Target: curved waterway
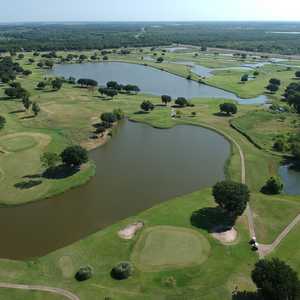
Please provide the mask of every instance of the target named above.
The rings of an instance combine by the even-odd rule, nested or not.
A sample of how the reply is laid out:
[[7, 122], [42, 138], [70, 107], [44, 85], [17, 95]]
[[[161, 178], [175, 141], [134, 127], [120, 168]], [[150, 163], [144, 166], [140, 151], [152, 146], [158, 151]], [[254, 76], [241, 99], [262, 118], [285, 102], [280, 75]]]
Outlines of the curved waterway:
[[67, 78], [71, 76], [77, 79], [82, 78], [88, 78], [96, 80], [100, 85], [104, 85], [109, 81], [113, 80], [123, 84], [133, 84], [138, 85], [143, 93], [160, 96], [166, 94], [174, 98], [179, 97], [185, 97], [189, 99], [202, 97], [205, 98], [218, 98], [235, 100], [242, 104], [262, 104], [267, 101], [267, 97], [264, 95], [254, 98], [248, 99], [243, 99], [230, 92], [183, 78], [148, 66], [117, 62], [106, 62], [102, 63], [67, 64], [56, 65], [52, 72], [57, 76], [62, 76]]
[[107, 144], [90, 152], [90, 156], [97, 164], [96, 175], [87, 184], [69, 191], [56, 197], [18, 207], [0, 208], [0, 233], [1, 237], [0, 258], [22, 259], [44, 255], [54, 250], [72, 243], [96, 231], [171, 198], [189, 193], [212, 185], [218, 181], [224, 179], [224, 166], [230, 155], [230, 143], [222, 136], [213, 131], [200, 127], [184, 125], [177, 126], [171, 129], [156, 129], [147, 125], [125, 121], [117, 129], [113, 137]]

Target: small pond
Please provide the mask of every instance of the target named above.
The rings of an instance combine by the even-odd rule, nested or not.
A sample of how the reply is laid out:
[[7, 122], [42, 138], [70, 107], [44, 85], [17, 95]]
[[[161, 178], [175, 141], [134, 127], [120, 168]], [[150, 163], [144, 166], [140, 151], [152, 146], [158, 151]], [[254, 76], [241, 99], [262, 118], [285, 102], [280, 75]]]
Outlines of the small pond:
[[281, 178], [284, 185], [283, 193], [290, 195], [300, 195], [300, 172], [298, 171], [293, 170], [290, 166], [291, 165], [281, 165], [279, 169], [279, 174]]

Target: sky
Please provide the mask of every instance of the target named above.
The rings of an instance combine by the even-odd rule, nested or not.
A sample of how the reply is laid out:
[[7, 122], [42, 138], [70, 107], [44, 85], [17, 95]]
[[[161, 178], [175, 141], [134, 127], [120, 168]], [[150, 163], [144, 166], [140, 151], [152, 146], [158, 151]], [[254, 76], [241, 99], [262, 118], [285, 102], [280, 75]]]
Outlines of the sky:
[[0, 0], [0, 22], [36, 22], [43, 21], [47, 22], [56, 21], [217, 21], [241, 21], [271, 21], [275, 20], [290, 21], [300, 21], [300, 0], [222, 0], [8, 0]]

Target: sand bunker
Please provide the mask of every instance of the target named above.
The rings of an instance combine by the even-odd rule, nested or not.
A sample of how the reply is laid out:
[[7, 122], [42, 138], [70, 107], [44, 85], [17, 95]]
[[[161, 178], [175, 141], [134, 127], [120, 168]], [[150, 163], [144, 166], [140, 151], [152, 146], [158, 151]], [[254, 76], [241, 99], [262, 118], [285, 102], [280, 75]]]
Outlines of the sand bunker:
[[213, 233], [212, 234], [213, 237], [218, 240], [222, 243], [224, 244], [228, 244], [232, 243], [236, 241], [238, 235], [236, 230], [233, 227], [232, 229], [225, 231], [221, 232], [217, 232]]
[[126, 240], [130, 240], [131, 239], [135, 236], [136, 232], [140, 230], [144, 225], [144, 223], [142, 222], [136, 222], [138, 223], [131, 224], [126, 227], [118, 232], [119, 237]]

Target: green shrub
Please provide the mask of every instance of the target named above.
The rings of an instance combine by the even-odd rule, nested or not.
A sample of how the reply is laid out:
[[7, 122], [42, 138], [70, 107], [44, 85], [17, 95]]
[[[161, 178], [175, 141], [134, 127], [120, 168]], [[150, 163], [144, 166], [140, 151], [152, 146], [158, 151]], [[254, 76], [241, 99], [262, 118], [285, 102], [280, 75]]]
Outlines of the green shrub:
[[120, 262], [119, 264], [112, 269], [111, 274], [112, 278], [113, 278], [117, 280], [123, 280], [129, 278], [133, 273], [133, 267], [131, 263], [129, 262]]

